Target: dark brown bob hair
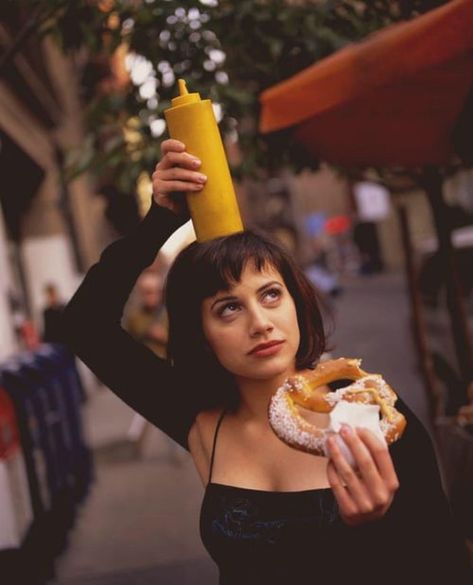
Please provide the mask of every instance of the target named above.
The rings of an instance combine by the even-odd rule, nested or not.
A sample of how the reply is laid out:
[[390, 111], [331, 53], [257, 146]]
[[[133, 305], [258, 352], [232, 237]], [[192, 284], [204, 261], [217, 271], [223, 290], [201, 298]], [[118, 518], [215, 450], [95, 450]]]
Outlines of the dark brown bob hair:
[[202, 303], [204, 299], [213, 296], [219, 291], [228, 291], [232, 285], [239, 282], [246, 264], [252, 261], [259, 272], [270, 265], [282, 275], [285, 284], [295, 303], [300, 333], [300, 343], [296, 356], [296, 368], [300, 370], [314, 367], [326, 347], [326, 342], [321, 312], [316, 291], [302, 271], [282, 247], [265, 236], [250, 230], [202, 243], [194, 242], [180, 252], [169, 271], [165, 287], [165, 299], [169, 320], [168, 357], [195, 389], [195, 397], [202, 410], [220, 406], [231, 408], [237, 405], [236, 386], [232, 375], [222, 367], [207, 344], [203, 331], [202, 320]]

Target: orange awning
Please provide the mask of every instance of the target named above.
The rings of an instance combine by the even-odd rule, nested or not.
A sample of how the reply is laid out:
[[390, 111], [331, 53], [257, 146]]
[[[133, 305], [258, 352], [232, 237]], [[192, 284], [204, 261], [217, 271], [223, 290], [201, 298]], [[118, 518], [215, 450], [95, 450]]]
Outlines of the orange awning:
[[455, 0], [406, 23], [394, 25], [369, 37], [366, 41], [352, 45], [317, 63], [291, 78], [263, 92], [261, 96], [262, 110], [260, 130], [266, 133], [294, 126], [295, 135], [317, 158], [344, 165], [389, 165], [414, 166], [450, 162], [453, 153], [452, 132], [469, 92], [473, 87], [473, 0]]

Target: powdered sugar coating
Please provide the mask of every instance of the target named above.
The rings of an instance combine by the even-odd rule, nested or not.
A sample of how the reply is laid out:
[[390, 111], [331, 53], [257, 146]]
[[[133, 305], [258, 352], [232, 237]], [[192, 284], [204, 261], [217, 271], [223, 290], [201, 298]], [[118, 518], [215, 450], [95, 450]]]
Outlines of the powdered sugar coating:
[[315, 427], [306, 421], [298, 412], [288, 395], [288, 391], [290, 391], [290, 385], [286, 383], [277, 390], [270, 403], [269, 410], [269, 420], [272, 427], [278, 436], [285, 442], [303, 449], [310, 452], [320, 452], [321, 454], [325, 452], [325, 432]]

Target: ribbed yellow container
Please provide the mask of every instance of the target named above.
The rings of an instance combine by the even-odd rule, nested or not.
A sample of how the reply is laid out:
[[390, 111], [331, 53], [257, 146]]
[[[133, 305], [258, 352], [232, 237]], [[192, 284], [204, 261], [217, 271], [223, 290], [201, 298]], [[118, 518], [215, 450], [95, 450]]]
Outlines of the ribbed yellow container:
[[198, 170], [207, 176], [207, 181], [201, 192], [187, 192], [187, 200], [198, 242], [202, 242], [241, 231], [244, 229], [222, 141], [210, 100], [201, 100], [199, 93], [188, 93], [184, 80], [180, 79], [179, 84], [180, 95], [172, 100], [172, 106], [164, 112], [170, 136], [184, 143], [188, 153], [199, 158], [203, 164]]

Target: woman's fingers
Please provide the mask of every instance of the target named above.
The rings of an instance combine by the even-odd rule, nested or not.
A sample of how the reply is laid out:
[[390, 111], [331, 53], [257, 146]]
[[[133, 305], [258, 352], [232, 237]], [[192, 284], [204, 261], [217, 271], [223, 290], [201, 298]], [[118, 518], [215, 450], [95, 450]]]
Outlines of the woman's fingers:
[[381, 509], [388, 504], [391, 498], [391, 490], [389, 485], [385, 481], [378, 468], [374, 455], [374, 449], [381, 457], [384, 453], [390, 461], [388, 449], [378, 438], [368, 431], [365, 432], [369, 437], [368, 445], [363, 442], [358, 432], [353, 431], [350, 427], [344, 426], [341, 432], [343, 439], [352, 453], [359, 476], [369, 496], [370, 503], [372, 510]]
[[347, 425], [344, 425], [341, 430], [341, 435], [345, 443], [351, 452], [353, 456], [358, 473], [367, 484], [380, 482], [381, 478], [370, 451], [355, 431]]
[[203, 184], [199, 183], [176, 180], [172, 181], [159, 181], [159, 180], [152, 184], [156, 186], [155, 190], [158, 195], [167, 196], [172, 193], [182, 191], [186, 192], [191, 191], [198, 191], [203, 188]]
[[156, 171], [161, 170], [165, 170], [177, 166], [195, 170], [201, 166], [201, 161], [196, 157], [190, 154], [185, 151], [185, 146], [182, 142], [172, 139], [167, 139], [161, 145], [161, 151], [163, 156], [156, 166]]
[[169, 208], [176, 213], [188, 216], [187, 205], [178, 194], [185, 192], [196, 192], [201, 191], [207, 181], [207, 177], [203, 174], [197, 171], [201, 165], [201, 161], [196, 157], [191, 155], [185, 151], [185, 146], [182, 142], [172, 139], [168, 139], [163, 142], [161, 146], [163, 157], [158, 163], [152, 176], [153, 191], [154, 197], [158, 205]]
[[206, 175], [196, 171], [201, 165], [201, 161], [197, 158], [181, 150], [175, 149], [185, 148], [181, 142], [171, 139], [163, 142], [162, 149], [164, 155], [157, 165], [152, 176], [153, 185], [156, 192], [161, 193], [171, 193], [174, 191], [185, 191], [200, 190], [205, 183], [207, 179]]
[[348, 492], [345, 487], [342, 480], [338, 474], [335, 466], [332, 461], [329, 461], [327, 468], [327, 476], [330, 486], [333, 491], [339, 506], [340, 511], [343, 516], [354, 516], [357, 512], [357, 506]]
[[353, 456], [355, 464], [355, 469], [347, 461], [333, 436], [328, 438], [327, 445], [330, 458], [327, 470], [329, 481], [340, 507], [340, 513], [347, 523], [355, 524], [380, 517], [385, 513], [391, 504], [396, 490], [400, 485], [387, 447], [373, 433], [366, 429], [359, 429], [355, 432], [345, 425], [340, 433]]
[[162, 158], [156, 167], [156, 170], [164, 170], [172, 168], [177, 166], [194, 170], [199, 168], [201, 165], [201, 161], [196, 157], [186, 152], [168, 151]]
[[185, 151], [185, 145], [180, 141], [173, 139], [166, 139], [168, 140], [164, 140], [161, 144], [161, 151], [163, 155], [163, 156], [172, 151], [178, 152], [182, 152]]
[[357, 428], [357, 434], [359, 438], [364, 444], [369, 451], [383, 482], [390, 491], [396, 491], [399, 487], [399, 482], [388, 448], [371, 432], [367, 429], [361, 428]]
[[[152, 176], [152, 180], [158, 182], [158, 181], [165, 184], [174, 181], [180, 181], [199, 184], [197, 185], [202, 185], [206, 183], [207, 178], [204, 174], [177, 167], [173, 167], [165, 170], [157, 169]], [[166, 191], [170, 191], [170, 189], [165, 188]], [[165, 187], [167, 185], [161, 185]]]
[[328, 448], [331, 461], [346, 490], [348, 490], [352, 499], [355, 503], [359, 512], [364, 513], [370, 513], [373, 509], [371, 499], [368, 492], [354, 469], [349, 463], [344, 456], [334, 437], [329, 437], [327, 441]]

